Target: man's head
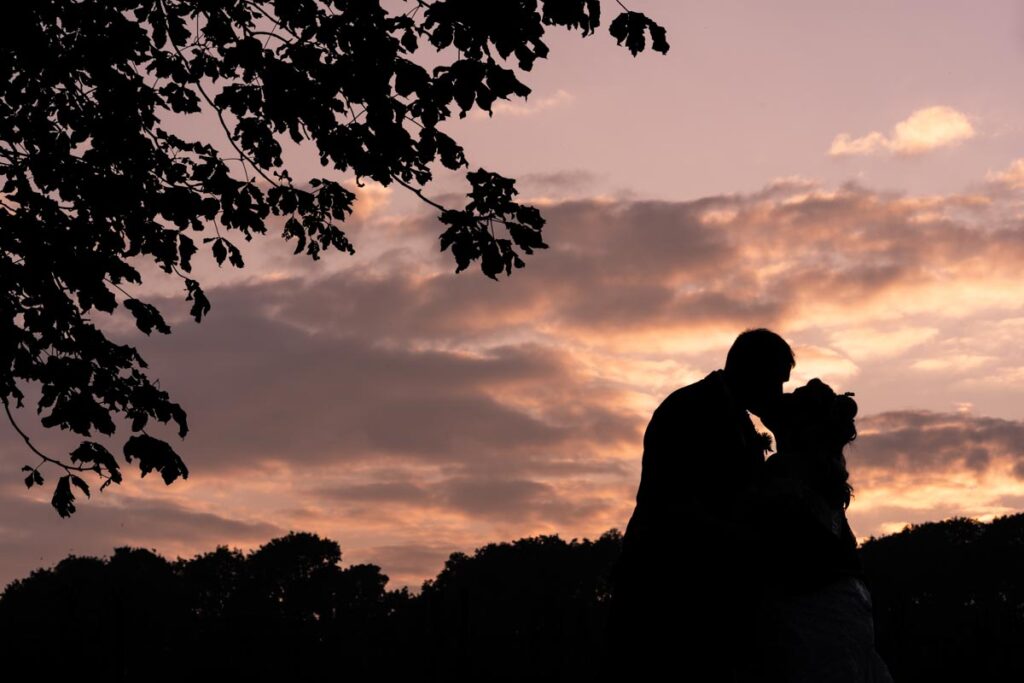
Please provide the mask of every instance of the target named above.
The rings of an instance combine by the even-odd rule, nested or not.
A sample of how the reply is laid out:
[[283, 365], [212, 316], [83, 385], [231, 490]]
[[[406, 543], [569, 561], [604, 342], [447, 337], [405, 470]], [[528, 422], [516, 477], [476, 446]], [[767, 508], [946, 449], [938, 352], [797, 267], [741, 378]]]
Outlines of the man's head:
[[782, 385], [790, 379], [790, 372], [795, 365], [795, 357], [788, 343], [779, 335], [766, 329], [760, 328], [745, 331], [739, 335], [728, 352], [725, 369], [726, 378], [730, 388], [744, 407], [761, 418], [776, 405], [783, 392]]

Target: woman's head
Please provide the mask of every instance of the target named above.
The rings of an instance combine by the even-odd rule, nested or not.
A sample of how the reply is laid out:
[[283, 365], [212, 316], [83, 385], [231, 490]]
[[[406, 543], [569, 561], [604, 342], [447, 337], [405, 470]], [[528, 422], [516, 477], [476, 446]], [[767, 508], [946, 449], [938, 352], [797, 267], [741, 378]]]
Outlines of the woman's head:
[[816, 377], [784, 398], [783, 412], [786, 416], [791, 438], [797, 441], [797, 446], [816, 450], [829, 449], [836, 449], [840, 450], [856, 438], [855, 417], [859, 408], [851, 394], [836, 394], [832, 388]]
[[805, 385], [783, 396], [778, 412], [765, 421], [765, 425], [774, 432], [779, 452], [789, 452], [805, 459], [816, 476], [825, 496], [831, 503], [847, 507], [853, 489], [849, 485], [843, 448], [856, 438], [855, 418], [858, 408], [850, 393], [838, 394], [820, 379], [813, 379]]

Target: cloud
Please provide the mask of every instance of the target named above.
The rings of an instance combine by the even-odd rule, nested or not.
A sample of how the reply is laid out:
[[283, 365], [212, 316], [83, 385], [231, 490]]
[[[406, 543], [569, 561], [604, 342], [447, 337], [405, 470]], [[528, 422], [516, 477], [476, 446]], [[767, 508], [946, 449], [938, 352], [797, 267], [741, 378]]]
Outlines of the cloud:
[[[497, 100], [492, 105], [492, 111], [496, 114], [517, 117], [531, 116], [549, 109], [565, 106], [573, 102], [575, 98], [569, 91], [559, 89], [551, 95], [522, 100]], [[476, 118], [486, 118], [488, 113], [475, 108], [470, 115]]]
[[1007, 169], [1000, 171], [989, 171], [986, 176], [987, 181], [997, 184], [1004, 185], [1011, 189], [1024, 189], [1024, 158], [1014, 160]]
[[357, 181], [353, 178], [341, 182], [344, 186], [356, 195], [353, 205], [353, 219], [365, 221], [385, 208], [389, 204], [393, 191], [393, 187], [386, 187], [374, 181], [368, 180]]
[[565, 171], [551, 172], [521, 173], [516, 176], [517, 184], [535, 190], [549, 191], [553, 189], [560, 191], [582, 190], [592, 185], [602, 177], [598, 174], [584, 169], [574, 169]]
[[926, 358], [915, 360], [911, 365], [912, 369], [930, 372], [959, 373], [972, 372], [998, 359], [992, 356], [973, 354], [963, 354], [954, 356]]
[[905, 473], [926, 477], [936, 472], [963, 471], [979, 473], [991, 468], [1006, 467], [1017, 479], [1024, 480], [1024, 422], [972, 415], [966, 412], [946, 413], [927, 411], [893, 411], [872, 416], [858, 421], [859, 434], [853, 456], [860, 467], [879, 470], [889, 476]]
[[579, 500], [563, 495], [554, 484], [511, 476], [469, 476], [459, 475], [428, 483], [395, 482], [323, 487], [315, 493], [339, 503], [360, 505], [369, 502], [379, 505], [396, 504], [424, 508], [436, 508], [450, 512], [455, 511], [476, 519], [488, 518], [507, 523], [535, 519], [554, 524], [567, 524], [585, 518], [596, 510], [608, 507], [608, 502], [595, 497]]
[[849, 511], [852, 526], [860, 538], [897, 532], [907, 524], [965, 516], [989, 521], [992, 517], [1022, 511], [1024, 498], [1024, 421], [974, 416], [970, 411], [945, 412], [903, 409], [857, 418], [859, 436], [845, 451], [855, 497]]
[[833, 141], [829, 150], [829, 156], [848, 156], [873, 154], [882, 149], [889, 149], [890, 140], [882, 133], [876, 131], [858, 138], [853, 138], [847, 133], [839, 133]]
[[830, 383], [857, 375], [861, 371], [857, 365], [837, 351], [827, 348], [810, 345], [799, 345], [794, 348], [797, 365], [792, 374], [791, 380], [794, 387], [805, 383], [813, 378], [829, 378]]
[[215, 319], [222, 307], [256, 305], [262, 314], [313, 334], [360, 338], [398, 348], [487, 348], [515, 338], [587, 349], [594, 343], [615, 354], [640, 347], [665, 359], [700, 346], [719, 349], [738, 328], [756, 324], [799, 330], [799, 325], [827, 326], [830, 337], [814, 344], [841, 350], [857, 362], [901, 354], [943, 334], [934, 319], [908, 325], [910, 316], [960, 317], [972, 311], [1017, 309], [1022, 287], [1018, 273], [1024, 240], [1012, 221], [1013, 203], [985, 195], [906, 196], [875, 191], [852, 184], [829, 190], [807, 180], [785, 180], [752, 194], [711, 196], [688, 202], [576, 199], [546, 206], [545, 238], [552, 247], [527, 257], [528, 267], [500, 283], [481, 283], [472, 270], [454, 277], [450, 254], [436, 251], [437, 220], [431, 215], [388, 226], [391, 251], [356, 256], [334, 255], [329, 270], [313, 268], [305, 259], [279, 269], [271, 286], [247, 290], [251, 282], [231, 282], [245, 296], [233, 301], [231, 288], [211, 290]]
[[379, 566], [386, 567], [389, 580], [388, 588], [393, 589], [402, 585], [419, 588], [425, 578], [434, 578], [443, 566], [452, 552], [461, 551], [465, 552], [468, 548], [451, 545], [415, 543], [407, 543], [395, 545], [381, 545], [368, 548], [368, 552]]
[[258, 545], [286, 531], [270, 522], [243, 520], [212, 512], [190, 509], [185, 502], [179, 503], [154, 499], [144, 500], [122, 496], [108, 500], [84, 500], [70, 519], [59, 519], [47, 501], [26, 498], [23, 491], [0, 491], [0, 504], [6, 520], [18, 519], [18, 523], [0, 525], [0, 586], [28, 574], [32, 569], [51, 566], [69, 554], [103, 556], [110, 555], [115, 547], [125, 546], [153, 548], [172, 559], [179, 554], [189, 556], [191, 552], [211, 549], [219, 544], [249, 546]]
[[447, 481], [442, 486], [444, 499], [451, 505], [473, 516], [496, 517], [507, 522], [539, 515], [557, 524], [565, 524], [573, 518], [585, 518], [594, 511], [594, 506], [603, 507], [607, 505], [591, 500], [574, 500], [562, 498], [555, 487], [541, 482], [519, 479], [458, 478]]
[[948, 519], [960, 516], [984, 517], [984, 508], [979, 508], [974, 510], [953, 504], [946, 504], [940, 506], [930, 505], [919, 507], [910, 507], [898, 505], [881, 505], [866, 511], [859, 511], [855, 514], [851, 514], [851, 527], [855, 532], [859, 540], [864, 541], [870, 538], [899, 532], [909, 525]]
[[874, 131], [856, 138], [847, 133], [841, 133], [834, 139], [829, 150], [829, 156], [861, 156], [886, 151], [901, 155], [916, 155], [944, 147], [952, 146], [974, 137], [975, 129], [966, 115], [948, 106], [932, 106], [916, 110], [906, 119], [897, 123], [889, 135]]
[[[172, 335], [148, 339], [143, 355], [163, 384], [188, 411], [192, 429], [185, 447], [194, 466], [210, 471], [243, 469], [255, 462], [271, 460], [292, 463], [350, 462], [391, 456], [436, 463], [502, 457], [590, 442], [615, 443], [635, 437], [633, 422], [612, 410], [618, 391], [591, 385], [559, 350], [528, 344], [495, 346], [482, 353], [405, 348], [338, 332], [309, 332], [272, 318], [275, 293], [292, 292], [295, 314], [301, 310], [305, 286], [283, 281], [217, 291], [221, 313], [197, 326], [184, 321]], [[573, 411], [550, 409], [537, 416], [515, 397], [544, 396], [552, 405], [573, 406]]]
[[900, 326], [890, 329], [880, 329], [872, 327], [848, 328], [841, 333], [832, 333], [831, 338], [832, 344], [857, 359], [873, 359], [886, 358], [900, 355], [934, 338], [939, 332], [938, 328], [921, 326]]

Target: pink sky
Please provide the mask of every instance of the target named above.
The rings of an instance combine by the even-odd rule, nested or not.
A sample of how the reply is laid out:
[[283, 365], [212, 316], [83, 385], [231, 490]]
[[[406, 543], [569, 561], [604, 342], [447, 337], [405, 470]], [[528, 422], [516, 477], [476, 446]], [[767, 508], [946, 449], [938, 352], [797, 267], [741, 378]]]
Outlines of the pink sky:
[[[224, 543], [249, 549], [291, 529], [314, 531], [339, 541], [345, 562], [376, 562], [399, 585], [415, 587], [438, 572], [450, 552], [541, 533], [594, 538], [611, 527], [625, 529], [639, 481], [642, 432], [652, 411], [669, 392], [721, 366], [732, 338], [745, 327], [770, 326], [794, 344], [798, 362], [789, 390], [815, 375], [858, 398], [860, 437], [847, 454], [856, 494], [849, 515], [859, 537], [899, 530], [904, 524], [965, 514], [982, 518], [1024, 510], [1024, 278], [1024, 94], [1024, 17], [1018, 3], [916, 2], [716, 2], [629, 2], [666, 25], [671, 51], [632, 58], [602, 30], [592, 38], [553, 36], [551, 58], [526, 77], [531, 98], [453, 124], [447, 130], [464, 144], [471, 164], [518, 177], [523, 196], [543, 208], [549, 249], [527, 258], [527, 267], [495, 284], [475, 268], [456, 276], [451, 255], [438, 253], [439, 224], [426, 207], [395, 190], [369, 186], [349, 227], [357, 255], [295, 256], [274, 225], [266, 237], [241, 246], [246, 269], [219, 269], [209, 256], [195, 266], [214, 307], [200, 326], [189, 319], [178, 281], [147, 265], [139, 295], [162, 310], [174, 329], [170, 336], [144, 337], [119, 313], [104, 326], [118, 342], [135, 344], [164, 388], [187, 410], [192, 431], [184, 441], [165, 429], [192, 472], [171, 487], [127, 469], [126, 482], [82, 503], [71, 520], [58, 519], [42, 491], [25, 491], [19, 469], [32, 459], [11, 427], [1, 431], [0, 583], [74, 554], [109, 554], [115, 545], [136, 545], [183, 557]], [[43, 451], [62, 452], [81, 439], [41, 428], [32, 407], [16, 416]], [[466, 191], [457, 177], [445, 176], [429, 193], [443, 199]], [[292, 151], [293, 176], [314, 170], [302, 151]], [[125, 430], [107, 445], [119, 453]]]

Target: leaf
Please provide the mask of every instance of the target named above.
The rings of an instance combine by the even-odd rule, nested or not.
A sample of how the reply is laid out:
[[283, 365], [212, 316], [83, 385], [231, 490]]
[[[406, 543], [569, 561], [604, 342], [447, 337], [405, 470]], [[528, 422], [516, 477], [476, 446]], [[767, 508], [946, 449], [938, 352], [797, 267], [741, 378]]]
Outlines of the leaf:
[[584, 35], [593, 34], [600, 23], [601, 9], [599, 0], [586, 0], [587, 12], [589, 16], [589, 21], [586, 26], [586, 30], [584, 31]]
[[416, 51], [418, 46], [416, 35], [412, 30], [407, 29], [402, 35], [400, 39], [400, 43], [405, 50], [410, 53]]
[[430, 78], [428, 72], [421, 66], [404, 59], [398, 59], [395, 63], [395, 92], [402, 97], [407, 97], [413, 93], [417, 93], [424, 89], [430, 82]]
[[188, 88], [177, 83], [171, 82], [161, 87], [159, 91], [166, 101], [170, 105], [172, 110], [178, 113], [195, 113], [201, 111], [198, 96]]
[[451, 227], [440, 235], [440, 251], [445, 251], [454, 242], [458, 235], [457, 228]]
[[187, 272], [191, 270], [191, 257], [197, 252], [197, 248], [191, 238], [179, 232], [178, 237], [178, 249], [179, 257], [182, 269]]
[[522, 225], [514, 223], [509, 223], [507, 227], [514, 242], [524, 250], [528, 254], [532, 254], [534, 248], [541, 249], [548, 247], [543, 241], [539, 230], [534, 230]]
[[435, 138], [437, 149], [443, 165], [448, 168], [454, 170], [469, 165], [464, 154], [464, 149], [459, 145], [449, 136], [439, 131], [436, 131]]
[[106, 470], [108, 478], [118, 485], [122, 481], [122, 477], [119, 466], [112, 453], [101, 444], [90, 441], [84, 441], [69, 455], [72, 463], [94, 463], [97, 473], [102, 474], [101, 467]]
[[643, 14], [638, 12], [627, 11], [619, 14], [609, 27], [609, 31], [620, 46], [624, 42], [634, 57], [646, 48], [646, 31], [650, 30], [652, 41], [652, 49], [663, 53], [667, 53], [669, 46], [666, 40], [666, 30]]
[[646, 24], [642, 15], [635, 12], [624, 12], [617, 17], [610, 27], [610, 31], [620, 45], [624, 40], [627, 47], [634, 57], [645, 48], [646, 44], [645, 30]]
[[238, 268], [244, 268], [244, 262], [240, 250], [231, 243], [226, 240], [224, 240], [227, 246], [229, 254], [229, 262], [234, 266]]
[[77, 487], [88, 497], [90, 497], [90, 493], [88, 485], [84, 480], [79, 477], [75, 475], [70, 475], [71, 483]]
[[157, 308], [152, 305], [133, 298], [129, 298], [124, 301], [124, 305], [134, 316], [138, 329], [148, 335], [155, 327], [158, 331], [164, 334], [168, 334], [172, 331], [165, 321]]
[[666, 55], [669, 49], [669, 45], [666, 39], [666, 29], [657, 24], [652, 20], [648, 19], [648, 26], [652, 39], [652, 49]]
[[48, 427], [59, 425], [63, 428], [88, 436], [91, 428], [95, 428], [105, 434], [113, 434], [116, 428], [110, 417], [109, 408], [102, 405], [94, 399], [90, 391], [83, 392], [76, 389], [69, 389], [58, 395], [55, 403], [49, 415], [43, 416], [40, 421], [43, 426]]
[[629, 33], [630, 12], [622, 12], [613, 20], [609, 26], [609, 32], [616, 40], [619, 45], [626, 39]]
[[70, 517], [76, 510], [74, 503], [75, 497], [71, 490], [70, 485], [71, 474], [60, 477], [54, 492], [51, 503], [58, 513], [63, 518]]
[[29, 466], [25, 466], [22, 470], [31, 470], [30, 474], [25, 479], [26, 488], [30, 488], [34, 485], [42, 485], [44, 482], [42, 475], [37, 470], [32, 468]]
[[482, 231], [481, 242], [481, 268], [485, 275], [492, 279], [497, 280], [497, 274], [501, 272], [504, 268], [503, 262], [499, 246], [489, 232]]
[[194, 302], [189, 312], [194, 318], [197, 323], [201, 322], [201, 318], [211, 310], [211, 306], [198, 281], [187, 278], [185, 282], [188, 292], [186, 300]]
[[189, 472], [179, 455], [166, 442], [144, 434], [131, 436], [123, 447], [125, 459], [129, 462], [138, 458], [141, 474], [144, 478], [149, 472], [155, 470], [160, 472], [164, 481], [168, 485], [180, 477], [187, 479]]
[[220, 267], [227, 256], [227, 251], [222, 238], [216, 238], [213, 244], [212, 251], [215, 258]]

